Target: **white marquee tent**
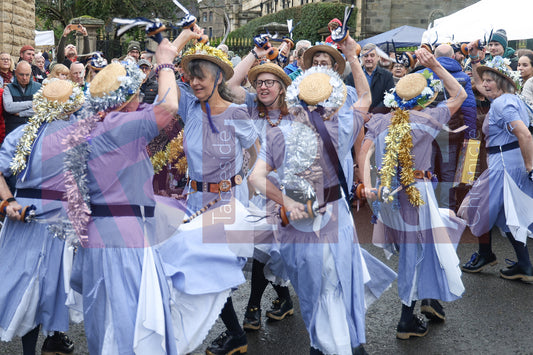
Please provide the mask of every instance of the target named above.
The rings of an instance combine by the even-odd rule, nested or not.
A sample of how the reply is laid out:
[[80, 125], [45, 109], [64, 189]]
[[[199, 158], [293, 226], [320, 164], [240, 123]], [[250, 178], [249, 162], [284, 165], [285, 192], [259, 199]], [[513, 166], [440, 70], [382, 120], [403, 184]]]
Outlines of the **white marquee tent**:
[[533, 11], [533, 0], [482, 0], [451, 15], [434, 20], [434, 27], [428, 29], [424, 34], [422, 38], [422, 43], [469, 42], [478, 39], [488, 38], [491, 32], [500, 29], [505, 29], [509, 40], [529, 39], [533, 37], [533, 27], [531, 23]]
[[35, 34], [35, 44], [37, 47], [46, 46], [53, 46], [55, 45], [54, 32], [50, 30], [51, 31], [37, 31], [36, 29]]

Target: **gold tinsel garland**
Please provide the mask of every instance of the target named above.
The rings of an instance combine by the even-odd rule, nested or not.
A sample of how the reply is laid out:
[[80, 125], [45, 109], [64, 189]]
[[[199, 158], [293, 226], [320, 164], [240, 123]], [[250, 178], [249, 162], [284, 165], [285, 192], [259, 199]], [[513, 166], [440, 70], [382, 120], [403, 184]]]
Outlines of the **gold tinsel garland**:
[[[392, 179], [397, 173], [399, 164], [401, 168], [400, 183], [404, 187], [410, 203], [414, 206], [419, 206], [424, 204], [420, 191], [415, 186], [413, 157], [410, 152], [413, 147], [411, 132], [411, 128], [409, 124], [409, 111], [397, 109], [392, 115], [388, 133], [385, 139], [386, 146], [381, 168], [380, 175], [381, 185], [388, 188], [390, 191]], [[388, 202], [392, 201], [395, 196], [388, 196]]]
[[154, 175], [160, 172], [165, 165], [177, 162], [174, 166], [180, 174], [185, 174], [187, 167], [187, 162], [186, 158], [184, 154], [183, 145], [183, 131], [180, 131], [178, 135], [168, 143], [164, 150], [160, 151], [156, 153], [150, 158], [154, 169]]

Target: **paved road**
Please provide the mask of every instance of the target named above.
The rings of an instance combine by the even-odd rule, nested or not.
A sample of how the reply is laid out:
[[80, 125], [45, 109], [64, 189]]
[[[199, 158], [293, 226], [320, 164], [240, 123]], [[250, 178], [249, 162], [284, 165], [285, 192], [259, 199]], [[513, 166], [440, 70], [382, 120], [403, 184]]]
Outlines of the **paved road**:
[[[402, 341], [395, 338], [395, 329], [399, 318], [401, 305], [397, 295], [396, 283], [384, 293], [380, 299], [369, 307], [367, 314], [367, 343], [364, 348], [371, 354], [515, 354], [533, 354], [533, 285], [501, 279], [498, 275], [499, 268], [503, 267], [505, 258], [514, 259], [514, 253], [510, 245], [504, 238], [496, 237], [494, 241], [494, 250], [500, 262], [498, 265], [481, 274], [463, 274], [466, 291], [462, 299], [452, 303], [445, 304], [447, 319], [444, 324], [430, 324], [429, 334], [423, 338]], [[263, 326], [260, 331], [248, 334], [249, 346], [248, 354], [259, 355], [285, 354], [304, 355], [309, 353], [309, 343], [307, 334], [296, 303], [296, 315], [281, 322], [270, 322], [263, 319]], [[391, 267], [396, 268], [398, 258], [384, 259], [382, 250], [373, 246], [370, 241], [372, 227], [369, 223], [371, 213], [364, 207], [355, 217], [359, 236], [362, 246], [381, 259]], [[457, 250], [461, 261], [467, 260], [477, 246], [475, 238], [466, 232]], [[249, 281], [234, 293], [233, 298], [238, 315], [242, 320], [249, 292]], [[88, 353], [82, 325], [74, 325], [69, 333], [75, 339], [77, 348], [76, 354], [83, 355]], [[20, 338], [8, 343], [0, 343], [0, 355], [10, 355], [21, 354]], [[203, 354], [207, 345], [224, 329], [218, 320], [205, 342], [194, 354]], [[276, 295], [270, 286], [264, 294], [262, 306], [263, 310], [268, 309]], [[533, 248], [530, 243], [530, 254], [533, 255]], [[43, 339], [41, 335], [38, 345], [40, 347]]]

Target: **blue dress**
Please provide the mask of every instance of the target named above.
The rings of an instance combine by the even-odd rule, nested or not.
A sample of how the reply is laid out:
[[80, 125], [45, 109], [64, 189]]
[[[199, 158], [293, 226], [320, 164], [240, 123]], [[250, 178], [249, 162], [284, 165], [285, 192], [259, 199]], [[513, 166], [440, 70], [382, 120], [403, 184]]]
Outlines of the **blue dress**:
[[[504, 199], [504, 186], [514, 185], [504, 177], [508, 175], [514, 182], [515, 195], [522, 193], [533, 198], [533, 184], [528, 178], [523, 159], [519, 147], [517, 148], [494, 154], [487, 154], [487, 168], [476, 181], [461, 205], [458, 215], [465, 219], [473, 234], [478, 237], [488, 232], [495, 226], [499, 227], [504, 233], [510, 231], [506, 217], [506, 210], [517, 208], [514, 201]], [[501, 146], [518, 141], [516, 137], [509, 129], [509, 124], [520, 120], [527, 126], [529, 125], [527, 109], [521, 99], [511, 94], [503, 94], [491, 103], [491, 107], [484, 121], [482, 130], [486, 137], [486, 148]], [[533, 233], [533, 225], [531, 218], [523, 223], [522, 232], [515, 235], [515, 238], [521, 242], [526, 243], [526, 235]], [[521, 206], [527, 210], [531, 206]]]
[[[398, 282], [398, 293], [403, 303], [410, 306], [412, 301], [427, 298], [451, 301], [460, 298], [465, 289], [460, 278], [459, 262], [455, 249], [465, 227], [463, 220], [450, 215], [448, 210], [439, 210], [436, 203], [431, 179], [414, 179], [425, 204], [415, 207], [409, 203], [405, 190], [401, 190], [393, 202], [374, 204], [374, 213], [378, 218], [373, 234], [374, 243], [385, 248], [390, 253], [399, 251]], [[446, 105], [442, 105], [435, 108], [419, 111], [410, 111], [410, 121], [413, 146], [411, 153], [414, 157], [414, 169], [428, 171], [430, 167], [431, 157], [431, 143], [442, 127], [450, 118], [450, 113]], [[365, 138], [373, 141], [375, 145], [375, 165], [380, 169], [386, 146], [385, 142], [392, 113], [374, 115], [366, 125], [367, 131]]]
[[[0, 339], [7, 342], [14, 336], [22, 336], [40, 324], [43, 333], [55, 331], [67, 331], [69, 324], [69, 313], [65, 303], [67, 298], [68, 272], [63, 262], [63, 258], [69, 256], [72, 262], [72, 250], [65, 247], [65, 242], [50, 233], [46, 222], [23, 223], [6, 218], [0, 234], [0, 272], [2, 276], [2, 286], [0, 290]], [[40, 134], [35, 141], [32, 151], [27, 161], [27, 168], [17, 176], [16, 184], [17, 194], [22, 189], [43, 189], [56, 191], [59, 198], [42, 198], [16, 197], [21, 206], [35, 205], [38, 216], [41, 221], [66, 219], [64, 212], [64, 203], [60, 200], [65, 190], [63, 168], [63, 150], [62, 141], [68, 132], [70, 122], [59, 120], [44, 124]], [[10, 164], [15, 154], [16, 147], [25, 126], [21, 126], [7, 136], [0, 149], [0, 171], [6, 177], [12, 176]]]
[[[83, 295], [85, 327], [90, 354], [180, 354], [190, 352], [200, 344], [217, 317], [231, 289], [244, 281], [239, 260], [229, 250], [202, 245], [202, 230], [169, 230], [167, 235], [159, 233], [156, 221], [161, 218], [154, 196], [152, 185], [153, 169], [145, 147], [159, 133], [152, 105], [141, 105], [138, 111], [130, 113], [112, 112], [92, 130], [90, 137], [91, 149], [88, 164], [88, 184], [92, 205], [108, 205], [111, 213], [93, 215], [88, 226], [88, 242], [76, 256], [71, 285]], [[136, 216], [126, 213], [115, 213], [112, 205], [121, 205], [123, 209], [140, 206], [144, 213]], [[227, 270], [231, 278], [218, 278], [213, 269]], [[148, 212], [155, 206], [155, 218]], [[200, 263], [205, 266], [201, 269], [193, 268]], [[199, 282], [205, 278], [206, 284]]]
[[[343, 196], [334, 201], [326, 203], [316, 218], [297, 221], [285, 227], [279, 227], [280, 239], [279, 251], [272, 251], [271, 267], [276, 274], [276, 265], [282, 265], [299, 297], [301, 312], [309, 334], [311, 346], [329, 354], [352, 354], [352, 349], [365, 342], [365, 308], [389, 286], [396, 276], [394, 272], [360, 248], [350, 209]], [[324, 189], [338, 184], [338, 177], [318, 135], [309, 124], [306, 113], [300, 110], [295, 112], [290, 126], [277, 127], [268, 132], [266, 144], [262, 146], [259, 158], [278, 172], [285, 189], [289, 188], [293, 173], [302, 174], [315, 192], [320, 206], [324, 201]], [[363, 124], [361, 115], [352, 111], [352, 115], [335, 115], [325, 123], [343, 165], [352, 169], [351, 150], [354, 141]], [[302, 160], [307, 162], [304, 166], [296, 167]], [[302, 150], [298, 148], [304, 141], [305, 145]]]

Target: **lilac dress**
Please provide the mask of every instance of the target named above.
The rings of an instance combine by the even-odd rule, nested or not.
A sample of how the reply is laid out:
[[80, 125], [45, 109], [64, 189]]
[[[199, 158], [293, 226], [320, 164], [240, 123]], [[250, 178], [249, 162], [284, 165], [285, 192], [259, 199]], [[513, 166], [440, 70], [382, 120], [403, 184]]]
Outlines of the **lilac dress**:
[[[488, 232], [495, 226], [499, 227], [503, 232], [509, 232], [508, 220], [506, 220], [506, 210], [517, 208], [515, 201], [504, 198], [504, 187], [513, 185], [506, 175], [514, 181], [514, 189], [519, 190], [511, 194], [517, 195], [521, 193], [533, 198], [533, 183], [529, 180], [519, 147], [509, 150], [492, 154], [487, 154], [488, 169], [484, 171], [475, 183], [469, 193], [465, 198], [459, 210], [458, 215], [465, 219], [473, 234], [479, 237]], [[518, 141], [516, 137], [509, 129], [509, 124], [519, 120], [529, 126], [527, 109], [524, 104], [516, 95], [504, 94], [492, 101], [491, 107], [483, 123], [483, 132], [486, 137], [486, 148], [501, 146]], [[533, 232], [532, 220], [528, 217], [522, 225], [522, 233], [518, 233], [514, 238], [526, 244], [526, 235]], [[527, 210], [532, 206], [521, 206]]]
[[[156, 207], [155, 219], [150, 211], [156, 205], [152, 185], [153, 170], [145, 147], [159, 133], [152, 105], [141, 105], [138, 111], [130, 113], [112, 112], [91, 132], [88, 181], [93, 214], [88, 227], [89, 240], [76, 257], [72, 281], [73, 287], [83, 293], [85, 328], [90, 354], [175, 354], [188, 353], [201, 343], [225, 302], [231, 288], [243, 282], [238, 259], [230, 251], [214, 252], [211, 246], [203, 247], [201, 233], [176, 233], [172, 235], [156, 235], [156, 219], [160, 218]], [[93, 205], [122, 205], [123, 210], [137, 206], [144, 212], [137, 216], [126, 213], [104, 215]], [[206, 274], [205, 269], [220, 269], [237, 276], [219, 280], [214, 273]], [[195, 269], [192, 261], [204, 264], [204, 269]], [[205, 278], [207, 286], [199, 282]]]
[[[390, 253], [399, 251], [398, 282], [398, 293], [403, 303], [409, 305], [415, 300], [429, 298], [450, 301], [460, 298], [465, 289], [460, 278], [459, 260], [454, 250], [466, 225], [461, 219], [449, 216], [448, 210], [439, 210], [436, 202], [431, 180], [426, 179], [416, 179], [416, 186], [420, 192], [425, 204], [418, 207], [412, 206], [408, 201], [404, 189], [400, 191], [394, 201], [389, 203], [374, 203], [374, 213], [378, 218], [373, 234], [374, 243], [383, 247]], [[450, 113], [446, 105], [442, 105], [432, 109], [425, 109], [421, 112], [410, 110], [410, 121], [413, 146], [411, 153], [414, 157], [414, 169], [427, 171], [430, 167], [431, 155], [431, 143], [442, 127], [450, 118]], [[375, 143], [375, 166], [380, 167], [386, 146], [385, 142], [392, 113], [385, 115], [377, 114], [366, 124], [367, 130], [365, 137]]]
[[[359, 245], [350, 209], [343, 196], [334, 201], [326, 203], [316, 218], [296, 221], [285, 227], [279, 227], [280, 239], [279, 250], [272, 252], [271, 267], [276, 274], [276, 265], [281, 265], [286, 273], [299, 297], [301, 312], [309, 334], [311, 346], [329, 354], [351, 354], [354, 347], [366, 342], [365, 333], [365, 308], [386, 289], [396, 277], [395, 273], [376, 259], [368, 256]], [[338, 184], [338, 177], [323, 147], [323, 143], [307, 120], [307, 116], [301, 109], [295, 115], [290, 126], [276, 127], [268, 132], [266, 143], [262, 146], [259, 158], [278, 171], [282, 183], [291, 178], [291, 174], [295, 172], [291, 164], [298, 160], [298, 139], [306, 139], [306, 150], [310, 155], [304, 160], [313, 162], [309, 165], [301, 167], [300, 173], [304, 175], [316, 193], [320, 206], [324, 201], [324, 189]], [[347, 155], [351, 155], [351, 149], [356, 136], [363, 124], [363, 118], [357, 113], [348, 116], [335, 115], [325, 123], [341, 161], [345, 161]], [[344, 129], [351, 126], [351, 130]]]
[[[257, 139], [257, 133], [255, 129], [245, 106], [232, 104], [221, 114], [212, 116], [212, 121], [219, 133], [213, 133], [206, 114], [202, 111], [200, 103], [192, 93], [182, 89], [178, 113], [182, 118], [185, 124], [184, 131], [184, 148], [187, 158], [189, 179], [203, 182], [216, 183], [232, 177], [241, 172], [243, 161], [243, 150], [251, 147]], [[194, 213], [219, 196], [217, 193], [204, 192], [198, 191], [188, 195], [187, 206], [190, 212]], [[232, 188], [230, 193], [221, 193], [222, 203], [227, 202], [232, 195], [246, 206], [248, 199], [248, 185], [244, 182]]]
[[[69, 273], [62, 259], [69, 257], [72, 262], [72, 250], [65, 247], [64, 241], [50, 234], [46, 220], [58, 220], [66, 217], [61, 199], [65, 190], [63, 168], [63, 150], [62, 141], [68, 132], [70, 122], [58, 120], [50, 123], [44, 124], [27, 161], [27, 168], [17, 176], [15, 197], [21, 206], [35, 205], [40, 222], [23, 223], [6, 218], [0, 234], [0, 272], [2, 276], [2, 286], [0, 290], [0, 340], [10, 341], [13, 336], [22, 336], [40, 324], [42, 333], [54, 331], [67, 331], [69, 324], [69, 313], [65, 303], [67, 298], [66, 281]], [[21, 126], [6, 137], [0, 152], [0, 170], [5, 177], [12, 176], [10, 165], [18, 142], [22, 135], [25, 126]], [[55, 191], [56, 196], [48, 198], [20, 197], [21, 191], [30, 191], [39, 192], [43, 189]]]

